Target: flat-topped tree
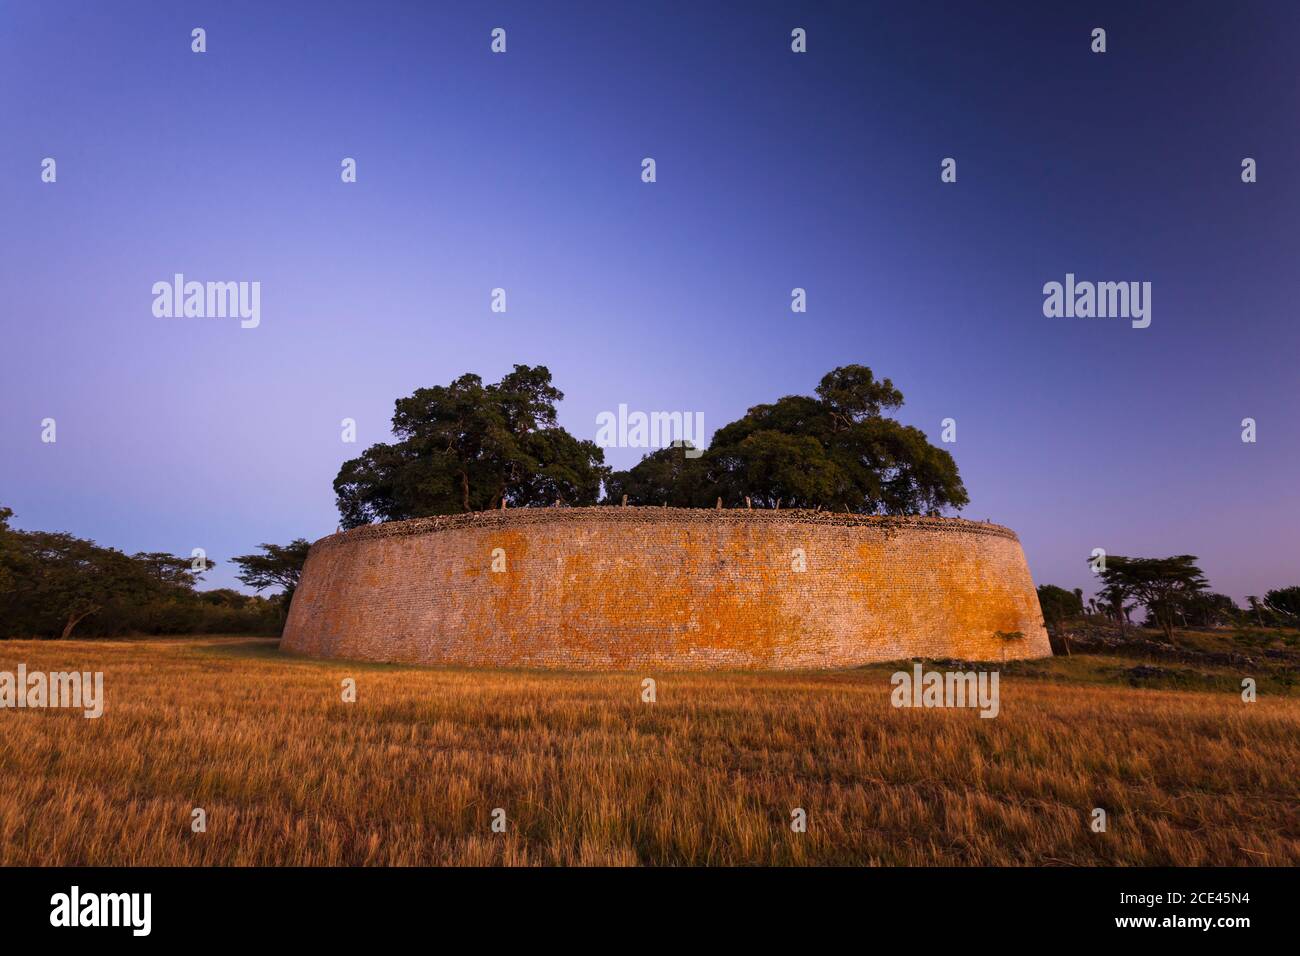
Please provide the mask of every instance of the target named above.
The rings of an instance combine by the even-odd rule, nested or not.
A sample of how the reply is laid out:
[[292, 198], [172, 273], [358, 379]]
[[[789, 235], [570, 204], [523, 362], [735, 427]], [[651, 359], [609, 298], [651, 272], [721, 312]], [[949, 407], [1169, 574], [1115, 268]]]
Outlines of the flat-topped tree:
[[1265, 595], [1263, 605], [1275, 614], [1282, 620], [1296, 624], [1300, 624], [1300, 586], [1291, 586], [1284, 588], [1269, 590]]
[[1143, 605], [1164, 633], [1167, 640], [1172, 641], [1174, 623], [1178, 615], [1194, 597], [1205, 590], [1208, 584], [1197, 564], [1197, 556], [1183, 555], [1161, 558], [1132, 558], [1112, 555], [1106, 557], [1104, 567], [1099, 573], [1104, 585], [1103, 592], [1112, 602], [1122, 607], [1125, 599], [1130, 597]]
[[279, 587], [281, 591], [279, 598], [282, 614], [286, 616], [311, 546], [307, 539], [299, 538], [284, 546], [266, 543], [259, 545], [263, 552], [234, 557], [230, 560], [241, 569], [237, 576], [241, 582], [260, 591], [270, 587]]

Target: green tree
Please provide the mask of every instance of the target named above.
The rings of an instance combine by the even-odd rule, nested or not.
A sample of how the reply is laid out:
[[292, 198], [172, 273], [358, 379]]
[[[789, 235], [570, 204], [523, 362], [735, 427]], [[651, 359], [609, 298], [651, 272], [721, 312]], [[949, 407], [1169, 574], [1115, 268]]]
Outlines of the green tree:
[[1122, 587], [1116, 584], [1111, 584], [1101, 589], [1098, 594], [1101, 610], [1119, 625], [1122, 637], [1127, 638], [1127, 627], [1130, 622], [1130, 614], [1138, 605], [1129, 601], [1131, 595]]
[[1064, 628], [1064, 624], [1067, 620], [1083, 616], [1082, 590], [1069, 591], [1054, 585], [1041, 585], [1036, 589], [1045, 624], [1055, 637], [1061, 641], [1068, 656], [1072, 653], [1068, 635]]
[[1205, 590], [1207, 582], [1196, 564], [1197, 558], [1191, 554], [1164, 558], [1132, 558], [1108, 555], [1100, 575], [1104, 583], [1102, 593], [1111, 604], [1123, 610], [1125, 600], [1132, 598], [1145, 607], [1151, 618], [1164, 633], [1167, 640], [1172, 640], [1175, 620], [1194, 596]]
[[478, 375], [465, 374], [447, 386], [424, 388], [396, 402], [392, 428], [396, 442], [376, 444], [342, 466], [334, 484], [343, 527], [352, 528], [366, 523], [492, 509], [504, 502], [513, 506], [596, 503], [606, 471], [602, 450], [590, 441], [580, 441], [557, 425], [555, 404], [563, 398], [546, 368], [517, 365], [498, 383], [485, 385]]
[[1291, 586], [1280, 589], [1275, 589], [1267, 591], [1264, 597], [1263, 606], [1284, 620], [1294, 624], [1300, 624], [1300, 586]]
[[241, 582], [260, 591], [270, 587], [281, 587], [280, 602], [283, 616], [287, 616], [289, 608], [311, 546], [305, 538], [298, 538], [285, 545], [264, 543], [259, 545], [263, 553], [255, 553], [231, 558], [232, 562], [240, 567], [237, 577]]
[[703, 457], [688, 460], [681, 449], [664, 449], [647, 456], [630, 471], [613, 473], [607, 486], [609, 500], [617, 500], [626, 492], [630, 503], [710, 507], [719, 496], [731, 507], [748, 499], [759, 507], [821, 508], [865, 514], [937, 514], [944, 508], [961, 509], [969, 500], [951, 454], [930, 444], [923, 432], [885, 416], [884, 412], [901, 406], [904, 398], [888, 378], [878, 382], [870, 368], [849, 364], [824, 375], [813, 396], [785, 396], [774, 403], [754, 406], [741, 418], [718, 430]]
[[254, 599], [240, 592], [230, 588], [219, 588], [196, 592], [196, 598], [203, 604], [212, 606], [239, 609], [247, 607]]
[[188, 558], [180, 557], [164, 552], [140, 552], [132, 556], [133, 560], [140, 563], [146, 573], [156, 580], [161, 588], [185, 591], [191, 591], [205, 572], [215, 566], [215, 562], [207, 558]]
[[1259, 627], [1264, 627], [1263, 614], [1264, 608], [1258, 596], [1251, 595], [1246, 598], [1248, 605], [1249, 611], [1255, 615], [1256, 621]]
[[14, 532], [9, 528], [9, 521], [13, 514], [12, 508], [0, 507], [0, 598], [12, 592], [15, 580], [14, 570], [18, 555]]
[[[0, 507], [0, 637], [25, 636], [71, 637], [132, 633], [208, 633], [273, 632], [279, 611], [263, 600], [227, 591], [210, 600], [195, 590], [195, 584], [214, 563], [205, 558], [202, 562], [157, 551], [129, 555], [68, 534], [21, 531], [10, 527], [11, 510]], [[225, 594], [235, 595], [237, 601], [226, 601]]]
[[91, 541], [63, 533], [39, 532], [23, 532], [19, 537], [25, 560], [25, 573], [21, 582], [22, 601], [37, 615], [53, 616], [60, 624], [59, 638], [67, 640], [82, 621], [103, 611], [141, 600], [150, 592], [152, 583], [144, 566], [116, 549], [100, 547]]
[[1234, 622], [1241, 612], [1230, 596], [1206, 591], [1196, 593], [1188, 598], [1182, 610], [1183, 618], [1187, 625], [1201, 627], [1217, 627]]
[[630, 504], [665, 504], [677, 507], [702, 507], [712, 503], [706, 500], [714, 490], [704, 461], [700, 456], [689, 457], [688, 452], [694, 451], [694, 445], [684, 445], [659, 449], [645, 456], [632, 470], [611, 473], [605, 480], [605, 500], [618, 505], [626, 494]]
[[1041, 585], [1036, 589], [1044, 618], [1049, 627], [1059, 629], [1066, 620], [1083, 616], [1083, 606], [1080, 591], [1072, 592], [1054, 585]]

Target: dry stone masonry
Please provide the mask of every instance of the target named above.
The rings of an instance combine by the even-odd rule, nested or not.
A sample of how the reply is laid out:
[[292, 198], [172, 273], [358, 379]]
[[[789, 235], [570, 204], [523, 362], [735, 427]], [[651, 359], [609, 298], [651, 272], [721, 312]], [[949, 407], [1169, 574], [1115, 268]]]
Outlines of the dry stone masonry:
[[808, 511], [593, 507], [524, 509], [391, 522], [327, 536], [312, 547], [286, 624], [282, 647], [307, 655], [422, 664], [589, 669], [829, 668], [922, 656], [990, 661], [1051, 655], [1037, 597], [1018, 539], [1008, 528], [954, 518], [876, 517]]

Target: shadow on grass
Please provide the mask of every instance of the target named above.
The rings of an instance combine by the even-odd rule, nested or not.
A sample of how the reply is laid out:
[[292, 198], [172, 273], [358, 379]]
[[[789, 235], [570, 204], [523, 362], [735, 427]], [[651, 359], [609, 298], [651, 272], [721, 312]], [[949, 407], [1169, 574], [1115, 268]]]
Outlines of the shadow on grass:
[[1240, 694], [1242, 677], [1251, 677], [1257, 681], [1259, 693], [1285, 697], [1300, 696], [1300, 684], [1294, 667], [1260, 662], [1252, 667], [1206, 664], [1176, 664], [1149, 658], [1135, 658], [1085, 652], [1069, 656], [1057, 655], [1049, 658], [1000, 662], [994, 661], [978, 662], [949, 659], [913, 659], [864, 665], [857, 672], [891, 673], [899, 670], [910, 672], [917, 662], [927, 671], [997, 671], [1005, 678], [1025, 679], [1063, 685], [1084, 686], [1106, 686], [1125, 689], [1185, 691]]
[[296, 665], [331, 670], [382, 672], [401, 672], [480, 673], [488, 671], [494, 674], [533, 674], [555, 678], [585, 679], [606, 672], [570, 671], [505, 667], [482, 668], [452, 665], [382, 662], [339, 657], [318, 657], [280, 649], [280, 638], [239, 638], [193, 644], [189, 649], [196, 654], [233, 660], [268, 662], [283, 665]]
[[[1097, 654], [1083, 653], [1071, 656], [1001, 662], [972, 662], [947, 659], [919, 661], [926, 670], [998, 670], [1005, 677], [1077, 686], [1106, 686], [1129, 689], [1174, 690], [1240, 694], [1243, 675], [1257, 679], [1260, 692], [1286, 696], [1300, 696], [1294, 669], [1261, 666], [1251, 669], [1221, 666], [1191, 666]], [[339, 658], [319, 658], [279, 649], [279, 638], [230, 638], [194, 643], [189, 650], [196, 655], [235, 661], [251, 661], [332, 671], [371, 672], [427, 671], [448, 673], [505, 672], [546, 677], [553, 680], [586, 681], [612, 674], [625, 675], [635, 671], [581, 671], [522, 668], [473, 668], [461, 666], [390, 663]], [[819, 670], [770, 671], [709, 671], [708, 677], [749, 679], [762, 675], [780, 683], [810, 679], [832, 683], [842, 680], [855, 681], [869, 674], [889, 675], [898, 670], [910, 671], [917, 660], [910, 659], [891, 662], [878, 662], [855, 668]], [[687, 670], [678, 676], [700, 676]]]
[[191, 649], [201, 655], [234, 660], [245, 660], [314, 667], [325, 669], [336, 669], [340, 667], [373, 671], [396, 671], [410, 669], [404, 665], [367, 661], [356, 661], [339, 658], [319, 658], [280, 649], [280, 638], [249, 638], [197, 644]]

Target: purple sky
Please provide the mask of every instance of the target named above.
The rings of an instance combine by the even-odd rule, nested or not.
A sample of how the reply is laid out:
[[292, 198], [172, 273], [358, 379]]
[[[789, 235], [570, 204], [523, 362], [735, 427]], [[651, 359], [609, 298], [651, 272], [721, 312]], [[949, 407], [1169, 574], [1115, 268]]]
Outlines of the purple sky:
[[[618, 409], [702, 411], [709, 431], [782, 394], [809, 392], [828, 369], [857, 361], [892, 379], [908, 399], [900, 417], [938, 440], [943, 417], [958, 420], [954, 454], [973, 501], [963, 514], [1008, 525], [1020, 533], [1036, 582], [1091, 589], [1087, 553], [1198, 554], [1214, 588], [1237, 598], [1300, 582], [1297, 266], [1300, 8], [1293, 4], [1074, 4], [1067, 9], [764, 4], [345, 4], [8, 2], [0, 13], [0, 271], [5, 304], [0, 352], [0, 497], [23, 527], [68, 531], [128, 550], [206, 551], [222, 561], [267, 542], [332, 533], [337, 522], [331, 483], [342, 461], [386, 436], [394, 399], [472, 370], [493, 381], [516, 363], [548, 365], [565, 394], [560, 423], [594, 439], [598, 412]], [[241, 330], [237, 319], [154, 318], [151, 285], [180, 271], [192, 279], [261, 282], [261, 327]], [[1122, 319], [1044, 318], [1042, 286], [1070, 272], [1085, 280], [1152, 282], [1152, 327], [1138, 331]], [[792, 287], [808, 289], [808, 314], [790, 313]], [[790, 53], [792, 27], [807, 28], [809, 53]], [[358, 445], [340, 442], [341, 418], [358, 420]], [[507, 289], [509, 312], [489, 312], [489, 290]], [[957, 158], [958, 183], [940, 183], [939, 161]], [[357, 158], [358, 183], [340, 182], [342, 157]], [[490, 53], [489, 32], [507, 28], [507, 54]], [[1089, 52], [1094, 26], [1108, 29], [1108, 52]], [[658, 182], [640, 182], [642, 157], [657, 159]], [[1259, 161], [1259, 182], [1240, 182], [1245, 156]], [[208, 53], [190, 52], [194, 26], [207, 29]], [[58, 182], [41, 183], [42, 158], [57, 159]], [[41, 443], [43, 418], [57, 419], [58, 443]], [[1245, 416], [1258, 421], [1258, 443], [1240, 441]], [[234, 568], [222, 563], [207, 584], [231, 585]], [[642, 454], [625, 448], [606, 457], [625, 468]]]

